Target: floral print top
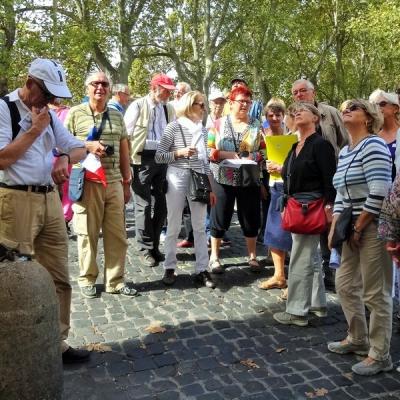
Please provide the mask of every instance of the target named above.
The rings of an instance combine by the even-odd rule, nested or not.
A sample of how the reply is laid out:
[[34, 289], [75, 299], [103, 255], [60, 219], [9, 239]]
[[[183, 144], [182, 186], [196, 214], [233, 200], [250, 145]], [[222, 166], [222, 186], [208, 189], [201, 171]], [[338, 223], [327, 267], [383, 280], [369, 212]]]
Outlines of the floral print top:
[[[265, 149], [265, 144], [263, 138], [261, 124], [259, 120], [250, 120], [246, 129], [242, 132], [235, 132], [229, 115], [216, 121], [213, 127], [209, 130], [208, 139], [208, 147], [211, 153], [215, 150], [230, 151], [239, 153], [246, 152], [253, 154], [253, 159], [260, 164], [264, 158], [263, 150]], [[241, 170], [237, 168], [233, 168], [219, 165], [221, 162], [211, 161], [210, 165], [214, 178], [218, 183], [233, 186], [240, 186], [241, 178]]]

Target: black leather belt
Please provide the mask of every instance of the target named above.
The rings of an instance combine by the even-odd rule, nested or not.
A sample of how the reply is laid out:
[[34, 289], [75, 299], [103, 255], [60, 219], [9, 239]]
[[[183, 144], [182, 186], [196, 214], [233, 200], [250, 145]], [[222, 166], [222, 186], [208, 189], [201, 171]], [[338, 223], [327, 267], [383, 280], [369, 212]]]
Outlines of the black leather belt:
[[41, 193], [45, 194], [54, 191], [54, 186], [50, 185], [7, 185], [3, 183], [0, 182], [0, 187], [14, 190], [18, 190], [37, 193]]

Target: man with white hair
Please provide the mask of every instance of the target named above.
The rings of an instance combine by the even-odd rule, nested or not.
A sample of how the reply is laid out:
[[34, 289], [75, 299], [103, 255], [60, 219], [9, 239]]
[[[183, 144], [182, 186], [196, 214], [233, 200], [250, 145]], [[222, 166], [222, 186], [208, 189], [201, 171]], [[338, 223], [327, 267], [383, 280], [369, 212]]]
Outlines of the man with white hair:
[[179, 82], [176, 84], [176, 88], [174, 92], [174, 100], [173, 100], [169, 103], [176, 109], [177, 106], [179, 101], [182, 96], [190, 91], [191, 91], [191, 87], [189, 83], [185, 82]]
[[108, 104], [107, 104], [109, 108], [114, 109], [124, 114], [127, 107], [129, 103], [130, 97], [130, 92], [128, 84], [118, 83], [117, 84], [113, 84], [112, 89], [112, 97], [108, 102]]
[[[0, 100], [0, 169], [4, 172], [0, 181], [0, 210], [8, 210], [0, 214], [0, 261], [6, 258], [13, 258], [13, 253], [34, 257], [50, 274], [54, 282], [59, 303], [60, 335], [63, 363], [74, 363], [88, 361], [89, 351], [73, 349], [65, 343], [70, 327], [71, 286], [69, 281], [68, 262], [68, 238], [59, 195], [55, 185], [65, 183], [69, 178], [68, 166], [85, 157], [86, 152], [84, 145], [66, 130], [54, 112], [46, 106], [56, 98], [71, 98], [72, 96], [67, 86], [65, 74], [61, 65], [53, 60], [37, 58], [31, 63], [24, 86], [10, 93]], [[52, 149], [56, 148], [60, 149], [53, 163]]]
[[344, 126], [340, 112], [335, 108], [325, 103], [318, 103], [315, 98], [316, 94], [314, 86], [311, 82], [305, 79], [299, 79], [294, 82], [292, 86], [292, 91], [293, 100], [297, 102], [306, 102], [311, 103], [317, 107], [321, 115], [321, 119], [317, 128], [317, 133], [330, 142], [334, 148], [336, 157], [337, 157], [340, 150], [343, 147], [348, 143], [348, 134]]
[[73, 205], [74, 216], [73, 223], [77, 239], [80, 274], [78, 281], [82, 295], [87, 298], [94, 298], [97, 294], [95, 283], [99, 274], [99, 269], [97, 263], [97, 250], [100, 231], [102, 231], [104, 246], [104, 269], [105, 291], [109, 293], [130, 297], [136, 295], [137, 291], [129, 286], [124, 282], [126, 254], [128, 245], [126, 236], [124, 203], [129, 202], [131, 177], [128, 138], [123, 118], [121, 113], [107, 107], [107, 102], [110, 92], [110, 81], [104, 72], [98, 71], [89, 75], [85, 82], [90, 102], [81, 104], [71, 108], [65, 122], [66, 127], [84, 144], [91, 159], [105, 173], [101, 175], [86, 168], [83, 195], [81, 199]]

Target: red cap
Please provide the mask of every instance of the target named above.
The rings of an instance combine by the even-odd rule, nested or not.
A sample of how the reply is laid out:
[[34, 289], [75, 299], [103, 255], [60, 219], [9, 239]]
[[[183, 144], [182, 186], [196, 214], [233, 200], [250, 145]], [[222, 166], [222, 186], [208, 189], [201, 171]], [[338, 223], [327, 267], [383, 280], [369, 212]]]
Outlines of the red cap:
[[176, 88], [172, 79], [166, 75], [164, 74], [158, 74], [154, 76], [151, 81], [151, 86], [161, 86], [169, 90], [175, 90]]

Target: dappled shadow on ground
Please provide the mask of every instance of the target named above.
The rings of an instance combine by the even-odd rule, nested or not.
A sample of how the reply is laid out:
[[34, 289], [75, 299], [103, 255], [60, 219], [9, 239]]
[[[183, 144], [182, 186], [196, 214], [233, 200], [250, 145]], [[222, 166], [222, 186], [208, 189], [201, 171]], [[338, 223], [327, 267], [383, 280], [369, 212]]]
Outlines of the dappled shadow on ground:
[[[93, 352], [90, 363], [66, 368], [64, 398], [70, 400], [111, 400], [215, 399], [241, 399], [245, 400], [292, 399], [322, 398], [327, 399], [370, 399], [374, 398], [399, 399], [400, 385], [397, 372], [384, 373], [373, 377], [360, 377], [351, 373], [351, 366], [361, 358], [353, 355], [342, 356], [327, 352], [327, 341], [342, 339], [346, 332], [346, 326], [339, 305], [330, 304], [330, 317], [322, 319], [312, 318], [308, 327], [303, 328], [279, 325], [273, 320], [271, 309], [260, 310], [255, 316], [229, 320], [200, 318], [175, 324], [157, 324], [152, 327], [156, 331], [161, 327], [161, 333], [148, 333], [134, 338], [106, 343], [104, 353]], [[400, 336], [395, 333], [392, 343], [392, 355], [395, 361], [400, 357]]]

